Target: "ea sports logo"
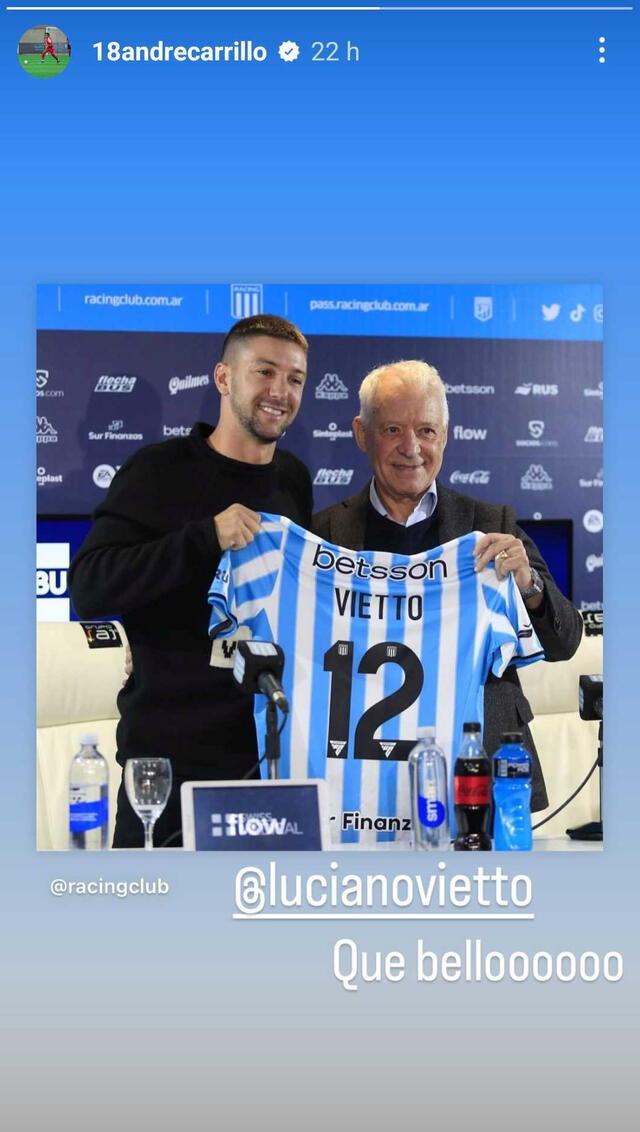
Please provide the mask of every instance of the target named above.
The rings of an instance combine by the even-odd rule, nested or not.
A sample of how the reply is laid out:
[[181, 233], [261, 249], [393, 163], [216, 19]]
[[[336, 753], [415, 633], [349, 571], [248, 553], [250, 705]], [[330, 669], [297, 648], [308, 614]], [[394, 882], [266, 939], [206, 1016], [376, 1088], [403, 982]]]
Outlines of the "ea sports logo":
[[107, 464], [100, 464], [94, 469], [92, 478], [95, 485], [99, 488], [106, 490], [110, 485], [116, 473], [116, 468]]
[[601, 532], [603, 528], [603, 513], [599, 510], [593, 509], [586, 512], [583, 517], [583, 527], [590, 533], [596, 534]]

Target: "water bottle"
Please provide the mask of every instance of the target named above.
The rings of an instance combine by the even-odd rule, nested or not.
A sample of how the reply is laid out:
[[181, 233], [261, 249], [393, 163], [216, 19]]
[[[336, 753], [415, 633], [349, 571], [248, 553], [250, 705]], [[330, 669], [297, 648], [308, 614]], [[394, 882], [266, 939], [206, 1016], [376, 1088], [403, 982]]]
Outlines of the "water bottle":
[[92, 733], [85, 733], [80, 736], [80, 749], [71, 762], [69, 778], [69, 848], [76, 850], [98, 850], [107, 848], [108, 834], [108, 764], [97, 748], [98, 736]]
[[481, 725], [475, 721], [463, 724], [463, 741], [454, 766], [454, 809], [457, 833], [453, 847], [457, 851], [482, 851], [491, 849], [489, 826], [491, 806], [491, 765], [480, 738]]
[[494, 846], [496, 850], [515, 850], [526, 851], [532, 849], [531, 804], [531, 759], [527, 750], [522, 746], [522, 732], [510, 732], [501, 734], [501, 746], [494, 756], [494, 777], [493, 794], [495, 807], [494, 824]]
[[442, 851], [449, 848], [449, 831], [446, 759], [443, 752], [436, 742], [433, 728], [420, 728], [418, 732], [418, 741], [409, 754], [408, 761], [410, 781], [412, 817], [412, 844], [415, 849]]

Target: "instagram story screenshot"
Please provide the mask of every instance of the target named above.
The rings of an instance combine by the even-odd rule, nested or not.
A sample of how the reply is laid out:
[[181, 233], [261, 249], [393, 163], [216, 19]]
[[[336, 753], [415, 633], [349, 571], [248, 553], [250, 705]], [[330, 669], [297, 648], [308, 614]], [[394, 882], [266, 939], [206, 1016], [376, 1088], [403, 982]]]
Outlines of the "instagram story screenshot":
[[400, 4], [2, 5], [1, 416], [2, 512], [2, 949], [2, 1115], [12, 1130], [148, 1129], [385, 1130], [410, 1120], [498, 1131], [637, 1126], [638, 965], [635, 642], [640, 634], [636, 524], [640, 214], [640, 14], [632, 4]]

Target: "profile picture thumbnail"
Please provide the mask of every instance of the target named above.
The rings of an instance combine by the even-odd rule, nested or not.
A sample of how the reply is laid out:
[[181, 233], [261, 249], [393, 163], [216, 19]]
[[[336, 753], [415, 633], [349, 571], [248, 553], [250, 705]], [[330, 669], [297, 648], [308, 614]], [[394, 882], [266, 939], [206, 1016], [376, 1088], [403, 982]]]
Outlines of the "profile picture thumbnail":
[[40, 78], [51, 78], [65, 70], [71, 58], [71, 44], [65, 33], [59, 28], [46, 24], [34, 25], [22, 35], [18, 44], [18, 62], [26, 72]]

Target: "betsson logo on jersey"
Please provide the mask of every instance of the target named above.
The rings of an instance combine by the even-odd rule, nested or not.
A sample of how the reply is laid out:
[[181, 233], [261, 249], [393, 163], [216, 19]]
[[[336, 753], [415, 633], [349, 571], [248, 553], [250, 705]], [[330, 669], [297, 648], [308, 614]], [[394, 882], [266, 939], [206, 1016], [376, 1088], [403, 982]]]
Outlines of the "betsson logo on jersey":
[[352, 575], [361, 578], [401, 580], [407, 578], [418, 580], [441, 580], [447, 577], [447, 567], [445, 561], [440, 559], [427, 562], [412, 563], [409, 567], [402, 565], [389, 567], [385, 565], [372, 565], [361, 556], [353, 557], [344, 553], [337, 555], [327, 546], [320, 544], [315, 551], [312, 565], [323, 572], [333, 570], [342, 575]]
[[485, 485], [489, 483], [491, 474], [489, 470], [481, 469], [477, 469], [470, 472], [464, 472], [460, 470], [455, 470], [450, 476], [448, 481], [452, 484], [478, 484]]
[[173, 395], [193, 389], [204, 387], [209, 385], [209, 378], [208, 374], [194, 375], [189, 374], [182, 378], [174, 376], [169, 380], [168, 385], [169, 393]]
[[348, 399], [349, 393], [348, 389], [341, 379], [337, 374], [326, 373], [315, 390], [315, 399], [338, 400]]

